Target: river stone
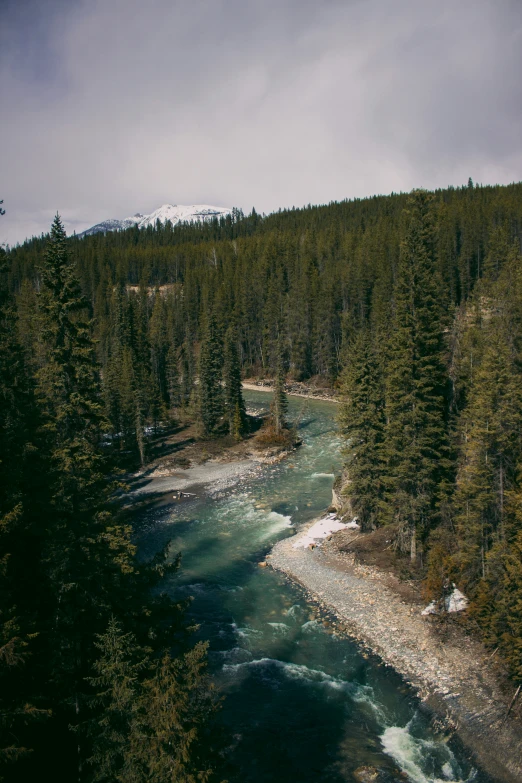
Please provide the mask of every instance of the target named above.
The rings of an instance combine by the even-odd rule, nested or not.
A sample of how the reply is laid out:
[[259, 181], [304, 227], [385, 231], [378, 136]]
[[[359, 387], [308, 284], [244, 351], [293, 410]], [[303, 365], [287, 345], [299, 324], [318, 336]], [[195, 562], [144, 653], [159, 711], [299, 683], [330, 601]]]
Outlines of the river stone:
[[368, 766], [361, 766], [354, 771], [353, 774], [354, 777], [358, 783], [378, 783], [380, 774], [378, 769], [374, 767]]
[[403, 783], [407, 779], [405, 775], [397, 770], [395, 774], [388, 772], [388, 771], [371, 766], [361, 766], [354, 771], [353, 774], [354, 779], [359, 783]]

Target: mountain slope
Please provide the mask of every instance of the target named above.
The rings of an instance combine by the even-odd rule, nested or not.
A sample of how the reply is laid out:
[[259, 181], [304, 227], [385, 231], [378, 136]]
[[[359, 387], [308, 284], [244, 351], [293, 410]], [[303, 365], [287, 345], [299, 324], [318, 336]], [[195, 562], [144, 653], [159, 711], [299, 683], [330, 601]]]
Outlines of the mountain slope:
[[229, 208], [223, 208], [206, 205], [193, 205], [189, 206], [164, 204], [153, 212], [147, 215], [139, 213], [124, 219], [110, 219], [103, 221], [80, 233], [80, 237], [98, 233], [126, 229], [136, 225], [140, 228], [145, 228], [151, 225], [154, 226], [157, 220], [164, 224], [169, 220], [174, 225], [181, 222], [194, 222], [199, 221], [203, 222], [227, 216], [233, 211]]

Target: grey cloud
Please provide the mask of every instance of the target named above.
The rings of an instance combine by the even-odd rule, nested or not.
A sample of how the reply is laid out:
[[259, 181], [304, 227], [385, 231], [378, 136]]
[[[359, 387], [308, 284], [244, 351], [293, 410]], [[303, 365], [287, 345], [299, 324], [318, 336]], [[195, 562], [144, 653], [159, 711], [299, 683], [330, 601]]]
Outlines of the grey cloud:
[[6, 3], [0, 52], [0, 87], [3, 112], [0, 187], [8, 212], [0, 222], [0, 241], [13, 241], [46, 229], [57, 208], [65, 217], [69, 230], [79, 230], [102, 219], [153, 209], [163, 202], [208, 203], [270, 211], [276, 208], [410, 188], [463, 184], [470, 174], [478, 182], [507, 182], [522, 179], [522, 152], [518, 138], [521, 118], [522, 8], [518, 2], [491, 0], [395, 0], [311, 1], [307, 0], [149, 0], [85, 0], [49, 3], [28, 3]]

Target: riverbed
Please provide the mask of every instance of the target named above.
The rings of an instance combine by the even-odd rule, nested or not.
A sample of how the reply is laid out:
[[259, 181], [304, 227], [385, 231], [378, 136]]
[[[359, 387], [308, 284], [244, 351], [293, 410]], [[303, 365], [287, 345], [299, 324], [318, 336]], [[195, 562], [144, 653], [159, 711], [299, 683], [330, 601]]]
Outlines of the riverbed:
[[[233, 783], [337, 783], [354, 780], [353, 772], [364, 765], [388, 771], [391, 780], [407, 779], [417, 783], [473, 780], [480, 783], [490, 779], [470, 765], [464, 749], [455, 741], [448, 742], [432, 731], [411, 688], [397, 674], [366, 653], [354, 642], [334, 630], [331, 620], [305, 598], [303, 593], [274, 571], [259, 566], [276, 541], [294, 534], [296, 526], [316, 518], [330, 503], [333, 478], [341, 463], [340, 444], [335, 425], [336, 406], [332, 403], [289, 398], [290, 417], [298, 420], [303, 445], [283, 462], [273, 465], [252, 465], [236, 476], [227, 473], [227, 481], [200, 485], [194, 497], [180, 504], [171, 500], [172, 481], [168, 485], [168, 493], [143, 512], [138, 542], [142, 555], [151, 555], [169, 541], [172, 555], [182, 551], [182, 569], [165, 587], [176, 596], [194, 596], [189, 613], [200, 626], [197, 637], [210, 640], [209, 664], [218, 685], [226, 697], [219, 719], [227, 739], [228, 751], [215, 761], [219, 773]], [[270, 405], [270, 395], [264, 392], [246, 391], [248, 409], [262, 411]]]

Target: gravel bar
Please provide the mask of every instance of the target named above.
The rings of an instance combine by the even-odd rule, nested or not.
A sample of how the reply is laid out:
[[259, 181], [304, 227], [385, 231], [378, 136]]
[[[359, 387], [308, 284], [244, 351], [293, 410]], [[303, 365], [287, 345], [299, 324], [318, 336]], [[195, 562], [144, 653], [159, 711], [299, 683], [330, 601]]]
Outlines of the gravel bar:
[[375, 569], [353, 563], [353, 555], [342, 554], [331, 544], [311, 550], [293, 547], [297, 535], [278, 542], [268, 559], [270, 566], [299, 584], [329, 611], [335, 614], [343, 629], [362, 643], [398, 672], [414, 687], [426, 708], [443, 720], [445, 728], [456, 731], [464, 743], [472, 752], [479, 766], [496, 780], [506, 783], [522, 783], [522, 722], [513, 712], [506, 718], [511, 695], [501, 691], [486, 651], [479, 643], [462, 633], [455, 639], [442, 643], [428, 621], [420, 615], [420, 607], [409, 604], [386, 585], [390, 575]]

